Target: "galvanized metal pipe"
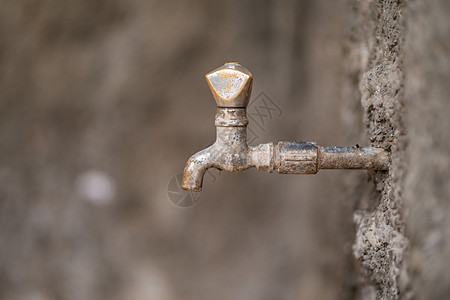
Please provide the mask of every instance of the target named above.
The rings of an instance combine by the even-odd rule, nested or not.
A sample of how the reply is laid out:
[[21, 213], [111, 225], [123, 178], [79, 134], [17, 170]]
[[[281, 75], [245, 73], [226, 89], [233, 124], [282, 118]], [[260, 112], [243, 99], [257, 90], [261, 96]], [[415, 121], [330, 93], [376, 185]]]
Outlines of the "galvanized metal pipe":
[[362, 148], [358, 146], [352, 147], [325, 147], [319, 146], [312, 142], [279, 142], [276, 148], [275, 168], [279, 174], [315, 174], [321, 169], [355, 169], [378, 170], [389, 170], [389, 153], [382, 149], [370, 147]]
[[357, 169], [380, 170], [389, 170], [389, 153], [383, 149], [371, 147], [362, 148], [358, 146], [353, 147], [319, 147], [319, 169]]
[[272, 173], [274, 169], [281, 174], [315, 174], [321, 169], [355, 169], [388, 170], [390, 161], [388, 152], [382, 149], [370, 147], [366, 148], [356, 147], [321, 147], [312, 142], [280, 142], [275, 146], [271, 142], [252, 147], [247, 144], [247, 131], [248, 119], [246, 115], [246, 107], [249, 101], [253, 79], [252, 74], [246, 69], [237, 63], [228, 63], [206, 75], [207, 81], [218, 106], [215, 119], [216, 133], [216, 140], [213, 145], [191, 156], [186, 165], [183, 176], [183, 189], [191, 191], [198, 191], [202, 189], [203, 175], [209, 167], [230, 172], [239, 172], [252, 167]]

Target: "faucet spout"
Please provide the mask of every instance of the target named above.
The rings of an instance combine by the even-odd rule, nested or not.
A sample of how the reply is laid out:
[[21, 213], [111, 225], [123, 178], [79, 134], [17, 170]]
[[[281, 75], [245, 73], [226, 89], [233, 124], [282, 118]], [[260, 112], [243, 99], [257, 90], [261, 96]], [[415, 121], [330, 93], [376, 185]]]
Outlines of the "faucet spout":
[[261, 170], [272, 172], [274, 168], [274, 147], [272, 143], [263, 144], [253, 147], [248, 147], [246, 139], [242, 139], [242, 135], [246, 138], [245, 128], [239, 127], [217, 127], [218, 137], [215, 143], [211, 146], [198, 152], [189, 158], [184, 170], [182, 188], [185, 190], [197, 192], [202, 191], [203, 178], [206, 171], [210, 168], [214, 168], [229, 172], [240, 172], [252, 167]]
[[182, 188], [189, 191], [201, 192], [204, 174], [210, 167], [229, 172], [239, 172], [255, 166], [259, 170], [273, 171], [274, 165], [274, 148], [272, 143], [262, 144], [255, 147], [249, 147], [247, 143], [247, 127], [248, 121], [244, 108], [218, 108], [215, 121], [216, 129], [216, 142], [211, 146], [198, 152], [191, 157], [189, 159], [184, 170]]
[[213, 166], [211, 158], [210, 151], [213, 147], [211, 146], [198, 152], [190, 157], [184, 169], [182, 187], [185, 190], [196, 192], [201, 191], [203, 182], [203, 178], [206, 171]]

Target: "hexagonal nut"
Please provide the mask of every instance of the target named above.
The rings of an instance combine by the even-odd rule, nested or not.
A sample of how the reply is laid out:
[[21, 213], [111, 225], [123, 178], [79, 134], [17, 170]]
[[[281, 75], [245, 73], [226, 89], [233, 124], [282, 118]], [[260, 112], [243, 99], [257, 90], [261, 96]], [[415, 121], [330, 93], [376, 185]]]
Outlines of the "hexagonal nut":
[[236, 62], [229, 63], [226, 63], [222, 66], [212, 71], [205, 76], [209, 87], [216, 101], [218, 107], [233, 107], [235, 108], [240, 107], [244, 108], [248, 105], [251, 93], [253, 80], [253, 76], [247, 69]]

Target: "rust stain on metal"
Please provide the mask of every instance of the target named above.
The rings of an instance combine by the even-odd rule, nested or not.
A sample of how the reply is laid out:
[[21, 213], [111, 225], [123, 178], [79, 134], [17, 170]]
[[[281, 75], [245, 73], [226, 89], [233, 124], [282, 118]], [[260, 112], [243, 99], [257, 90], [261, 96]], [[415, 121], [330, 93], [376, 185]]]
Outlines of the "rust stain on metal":
[[227, 63], [221, 67], [205, 75], [209, 87], [217, 103], [218, 107], [246, 107], [249, 101], [249, 97], [251, 92], [253, 80], [253, 75], [245, 68], [238, 63], [233, 62], [231, 63]]
[[317, 173], [318, 169], [317, 156], [317, 147], [315, 143], [309, 142], [279, 142], [277, 146], [278, 154], [277, 156], [278, 158], [276, 169], [278, 173], [283, 174], [313, 174]]

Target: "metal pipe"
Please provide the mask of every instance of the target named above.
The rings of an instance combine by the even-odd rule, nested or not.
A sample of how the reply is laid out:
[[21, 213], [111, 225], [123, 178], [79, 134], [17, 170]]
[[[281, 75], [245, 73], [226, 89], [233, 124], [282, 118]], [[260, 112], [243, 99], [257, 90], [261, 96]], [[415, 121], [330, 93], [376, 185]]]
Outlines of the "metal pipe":
[[319, 169], [360, 169], [383, 170], [389, 170], [389, 155], [387, 151], [379, 148], [369, 147], [363, 148], [357, 146], [353, 147], [319, 147]]
[[312, 142], [280, 142], [274, 147], [274, 143], [267, 143], [252, 147], [247, 145], [247, 131], [248, 119], [246, 115], [246, 107], [249, 101], [253, 80], [252, 74], [238, 63], [229, 63], [207, 74], [206, 79], [218, 106], [215, 119], [216, 133], [216, 140], [214, 144], [190, 157], [186, 165], [183, 176], [183, 189], [191, 191], [198, 191], [202, 189], [203, 175], [209, 167], [230, 172], [239, 172], [254, 167], [260, 170], [264, 170], [270, 173], [274, 170], [281, 174], [315, 174], [321, 169], [356, 169], [389, 170], [389, 153], [382, 149], [370, 147], [366, 148], [354, 147], [321, 147]]

